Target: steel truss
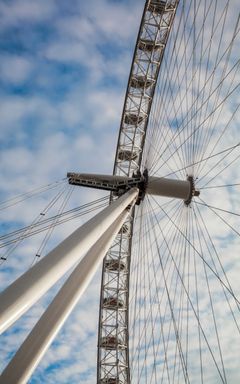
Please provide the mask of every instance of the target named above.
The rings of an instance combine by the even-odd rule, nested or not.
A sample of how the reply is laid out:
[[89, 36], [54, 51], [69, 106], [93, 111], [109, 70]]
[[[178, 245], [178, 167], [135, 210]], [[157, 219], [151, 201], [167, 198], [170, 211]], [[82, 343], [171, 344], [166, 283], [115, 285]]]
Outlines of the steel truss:
[[[129, 78], [122, 115], [113, 173], [113, 175], [132, 177], [140, 173], [141, 162], [148, 121], [159, 71], [163, 57], [165, 48], [174, 18], [179, 0], [169, 0], [165, 1], [153, 0], [148, 0], [145, 5], [137, 40]], [[111, 249], [105, 258], [103, 263], [100, 302], [98, 348], [98, 361], [97, 384], [120, 384], [130, 383], [129, 351], [128, 340], [128, 314], [129, 280], [131, 256], [131, 242], [133, 230], [134, 210], [125, 222], [117, 236]], [[117, 198], [112, 194], [110, 200]]]

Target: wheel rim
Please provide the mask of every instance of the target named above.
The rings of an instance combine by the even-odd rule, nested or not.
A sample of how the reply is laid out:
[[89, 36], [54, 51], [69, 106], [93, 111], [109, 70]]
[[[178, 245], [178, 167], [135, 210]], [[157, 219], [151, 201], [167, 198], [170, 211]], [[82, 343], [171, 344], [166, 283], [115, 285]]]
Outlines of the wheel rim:
[[[104, 263], [100, 307], [98, 381], [115, 379], [119, 382], [197, 382], [229, 382], [238, 378], [236, 357], [239, 353], [239, 323], [236, 279], [232, 276], [237, 260], [230, 269], [231, 282], [226, 273], [228, 266], [224, 256], [225, 252], [231, 252], [234, 261], [239, 234], [237, 230], [237, 193], [233, 191], [239, 184], [233, 167], [239, 159], [239, 145], [236, 141], [237, 133], [236, 119], [238, 108], [235, 97], [239, 85], [236, 77], [239, 62], [236, 56], [236, 50], [239, 31], [238, 19], [233, 17], [235, 7], [228, 1], [219, 3], [207, 1], [201, 3], [184, 1], [179, 4], [161, 66], [154, 100], [146, 114], [139, 107], [138, 114], [126, 110], [126, 100], [123, 113], [114, 170], [115, 174], [131, 174], [133, 164], [142, 171], [146, 168], [151, 175], [185, 179], [190, 176], [200, 191], [200, 197], [193, 200], [188, 207], [181, 202], [161, 200], [147, 196], [126, 225], [127, 230], [120, 234], [117, 242], [125, 242], [127, 272], [123, 283], [126, 288], [125, 297], [118, 296], [119, 300], [130, 305], [126, 308], [125, 317], [121, 318], [119, 306], [109, 315], [117, 325], [122, 321], [124, 346], [119, 353], [118, 342], [113, 349], [116, 358], [124, 353], [120, 369], [108, 352], [105, 356], [110, 363], [105, 365], [103, 356], [105, 352], [101, 345], [103, 334], [102, 322], [104, 315], [103, 301], [106, 293], [104, 284], [109, 273]], [[123, 124], [140, 126], [145, 119], [148, 132], [140, 146], [132, 145], [130, 151], [120, 155]], [[133, 63], [138, 51], [151, 50], [153, 46], [148, 39], [141, 38], [141, 26]], [[141, 25], [149, 11], [156, 18], [156, 2], [147, 2], [145, 8]], [[141, 87], [142, 78], [134, 78], [131, 71], [126, 99], [133, 84], [136, 89]], [[226, 320], [222, 312], [227, 314], [231, 332], [226, 342], [223, 331]], [[118, 167], [118, 159], [128, 161], [128, 167]], [[217, 233], [214, 227], [215, 219], [221, 228]], [[229, 353], [229, 344], [234, 345], [234, 353]], [[129, 277], [130, 257], [131, 261], [131, 279], [129, 288]], [[227, 191], [227, 200], [223, 199], [222, 190]], [[136, 162], [136, 153], [139, 148], [141, 153]], [[121, 279], [121, 273], [116, 273], [116, 280]], [[161, 284], [156, 279], [161, 273]], [[223, 114], [227, 118], [220, 123]], [[121, 252], [118, 248], [118, 256], [121, 260]], [[154, 87], [145, 83], [145, 88]], [[219, 239], [219, 232], [225, 241]], [[155, 40], [155, 50], [159, 49]], [[238, 342], [234, 338], [235, 331]]]

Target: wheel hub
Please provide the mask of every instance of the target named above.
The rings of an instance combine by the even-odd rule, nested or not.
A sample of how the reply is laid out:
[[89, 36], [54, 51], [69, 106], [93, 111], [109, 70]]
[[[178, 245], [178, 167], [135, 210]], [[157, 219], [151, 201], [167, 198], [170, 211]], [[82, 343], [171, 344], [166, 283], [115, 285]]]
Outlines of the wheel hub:
[[161, 196], [172, 198], [182, 199], [187, 207], [189, 206], [194, 196], [199, 196], [200, 192], [196, 190], [193, 176], [188, 176], [186, 180], [171, 179], [151, 176], [148, 175], [148, 171], [146, 168], [143, 173], [139, 171], [131, 177], [91, 174], [69, 173], [67, 175], [69, 184], [106, 190], [111, 191], [116, 196], [120, 196], [132, 188], [136, 187], [140, 190], [136, 204], [138, 205], [143, 201], [146, 194], [150, 195]]

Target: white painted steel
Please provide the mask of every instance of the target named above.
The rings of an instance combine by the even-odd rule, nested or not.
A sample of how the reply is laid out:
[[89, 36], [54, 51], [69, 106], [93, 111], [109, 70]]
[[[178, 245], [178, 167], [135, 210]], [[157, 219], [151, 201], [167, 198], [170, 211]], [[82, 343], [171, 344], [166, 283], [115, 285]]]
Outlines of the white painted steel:
[[109, 175], [103, 174], [96, 174], [78, 173], [70, 173], [69, 171], [68, 176], [69, 177], [74, 176], [82, 179], [89, 180], [94, 180], [104, 182], [102, 181], [113, 182], [120, 182], [122, 181], [127, 182], [130, 178], [126, 176]]
[[146, 191], [146, 193], [152, 195], [156, 195], [174, 198], [177, 198], [186, 200], [189, 198], [191, 191], [191, 183], [188, 181], [177, 180], [164, 178], [155, 177], [149, 176], [148, 183]]
[[52, 286], [72, 267], [78, 262], [81, 258], [103, 234], [123, 211], [130, 204], [136, 199], [138, 192], [138, 188], [133, 188], [87, 222], [74, 232], [40, 261], [20, 277], [5, 290], [0, 294], [0, 306], [1, 310], [0, 319], [0, 333], [7, 329], [13, 323], [25, 312]]
[[95, 244], [87, 253], [74, 270], [40, 319], [3, 372], [0, 378], [0, 384], [22, 384], [27, 382], [46, 351], [57, 334], [72, 311], [90, 282], [111, 245], [113, 240], [129, 214], [129, 212], [126, 208]]
[[[189, 198], [191, 191], [191, 182], [188, 180], [184, 180], [172, 179], [157, 177], [149, 176], [148, 179], [146, 193], [152, 195], [163, 196], [173, 198], [177, 198], [186, 200]], [[134, 180], [134, 176], [133, 178], [125, 176], [112, 175], [90, 174], [84, 174], [71, 173], [67, 174], [72, 176], [83, 180], [96, 182], [107, 183], [114, 185], [123, 182], [129, 182]], [[142, 181], [144, 181], [144, 177], [142, 177]], [[137, 186], [138, 181], [136, 181]]]

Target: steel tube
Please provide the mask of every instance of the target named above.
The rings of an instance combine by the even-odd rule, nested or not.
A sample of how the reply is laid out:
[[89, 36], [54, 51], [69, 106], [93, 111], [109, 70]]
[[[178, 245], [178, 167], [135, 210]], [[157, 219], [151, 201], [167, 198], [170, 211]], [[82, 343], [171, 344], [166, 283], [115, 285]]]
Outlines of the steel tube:
[[27, 382], [46, 351], [77, 303], [97, 270], [105, 255], [111, 245], [113, 240], [128, 216], [128, 210], [126, 209], [115, 221], [95, 244], [87, 253], [74, 270], [42, 316], [34, 327], [13, 358], [4, 370], [0, 378], [0, 384], [22, 384]]
[[1, 310], [0, 319], [0, 333], [4, 331], [35, 303], [38, 299], [68, 271], [72, 267], [78, 262], [81, 258], [103, 234], [123, 211], [130, 204], [136, 199], [138, 192], [138, 188], [133, 188], [79, 228], [41, 260], [9, 286], [6, 290], [1, 293], [0, 298], [0, 306]]
[[181, 199], [186, 200], [189, 198], [191, 191], [191, 185], [189, 181], [187, 180], [178, 180], [163, 178], [149, 176], [148, 181], [148, 183], [146, 191], [147, 194], [154, 195], [163, 196], [173, 198], [177, 198]]

